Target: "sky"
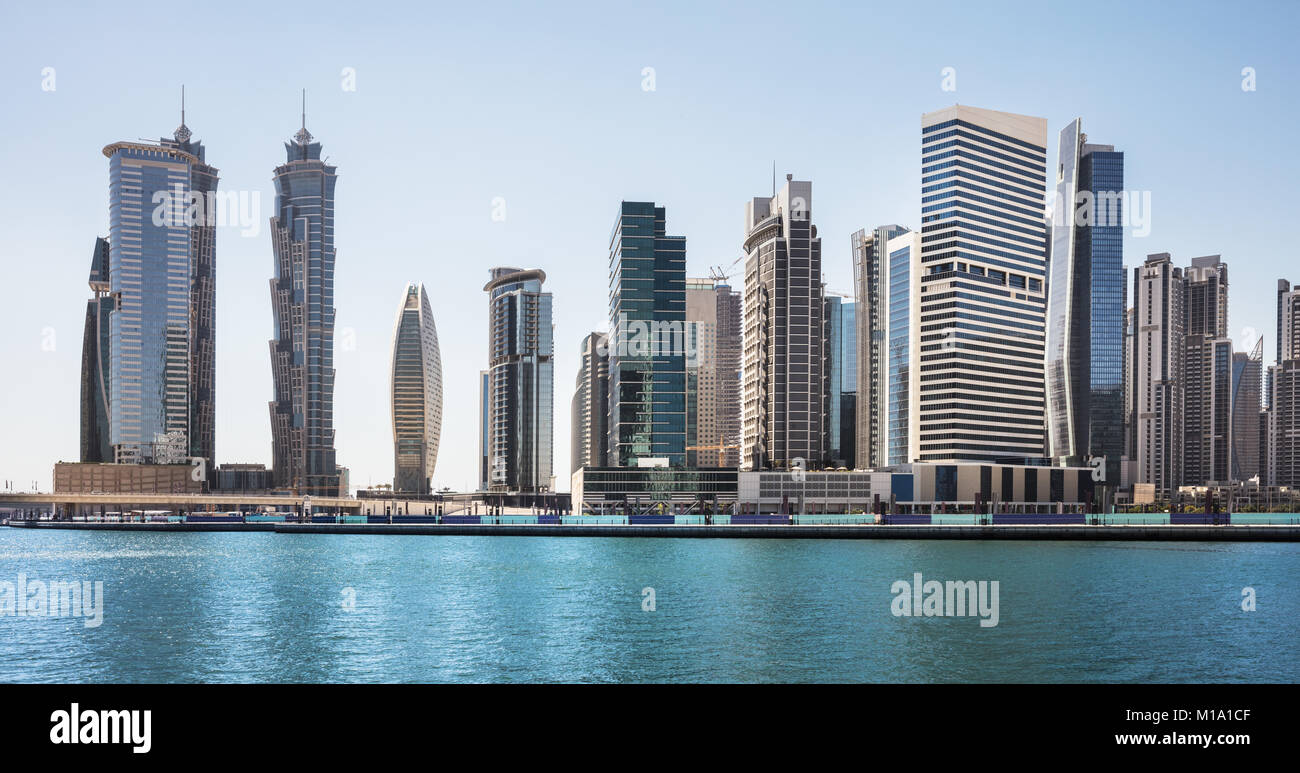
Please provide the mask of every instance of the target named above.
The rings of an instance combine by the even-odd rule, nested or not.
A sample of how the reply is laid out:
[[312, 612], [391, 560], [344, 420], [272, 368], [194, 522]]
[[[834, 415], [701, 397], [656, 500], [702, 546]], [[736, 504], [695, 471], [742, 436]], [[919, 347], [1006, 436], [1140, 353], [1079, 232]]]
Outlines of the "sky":
[[261, 199], [253, 227], [223, 226], [217, 232], [217, 462], [271, 462], [270, 369], [273, 171], [300, 122], [301, 90], [307, 88], [307, 125], [339, 172], [336, 203], [336, 446], [354, 487], [391, 482], [393, 468], [388, 373], [393, 322], [406, 281], [427, 283], [438, 329], [444, 377], [444, 421], [434, 484], [462, 490], [475, 487], [477, 376], [487, 360], [486, 280], [491, 266], [542, 267], [555, 304], [555, 464], [558, 490], [568, 490], [570, 403], [584, 334], [607, 327], [608, 238], [621, 200], [651, 200], [666, 208], [668, 231], [686, 237], [689, 276], [731, 265], [741, 254], [744, 203], [771, 192], [773, 170], [813, 182], [812, 218], [823, 241], [824, 281], [831, 290], [852, 292], [850, 233], [890, 222], [919, 227], [920, 115], [956, 103], [1047, 118], [1052, 167], [1059, 130], [1078, 116], [1091, 140], [1125, 151], [1127, 188], [1151, 194], [1150, 233], [1125, 233], [1126, 266], [1165, 251], [1181, 266], [1197, 256], [1221, 253], [1230, 270], [1230, 333], [1243, 349], [1255, 330], [1265, 333], [1266, 365], [1272, 356], [1276, 279], [1300, 280], [1294, 213], [1300, 60], [1293, 38], [1300, 15], [1298, 3], [1065, 3], [713, 3], [225, 3], [141, 11], [123, 3], [10, 7], [0, 34], [0, 379], [0, 486], [49, 491], [54, 462], [78, 458], [80, 348], [92, 246], [108, 229], [108, 143], [170, 136], [180, 121], [180, 86], [187, 88], [187, 123], [221, 174], [220, 188]]

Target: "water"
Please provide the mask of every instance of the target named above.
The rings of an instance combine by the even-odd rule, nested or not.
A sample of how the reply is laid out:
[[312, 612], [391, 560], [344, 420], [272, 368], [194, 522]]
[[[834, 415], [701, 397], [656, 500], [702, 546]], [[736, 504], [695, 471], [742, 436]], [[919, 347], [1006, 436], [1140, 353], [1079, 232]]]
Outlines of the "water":
[[[87, 629], [80, 618], [0, 618], [0, 682], [698, 682], [702, 681], [1053, 682], [1300, 681], [1300, 544], [556, 538], [33, 531], [0, 528], [0, 580], [103, 580], [105, 601], [103, 625]], [[891, 585], [920, 571], [927, 580], [999, 580], [1000, 622], [982, 629], [975, 618], [910, 618], [891, 615]], [[1242, 589], [1250, 585], [1257, 593], [1257, 611], [1242, 611]], [[643, 588], [655, 589], [655, 611], [643, 611]]]

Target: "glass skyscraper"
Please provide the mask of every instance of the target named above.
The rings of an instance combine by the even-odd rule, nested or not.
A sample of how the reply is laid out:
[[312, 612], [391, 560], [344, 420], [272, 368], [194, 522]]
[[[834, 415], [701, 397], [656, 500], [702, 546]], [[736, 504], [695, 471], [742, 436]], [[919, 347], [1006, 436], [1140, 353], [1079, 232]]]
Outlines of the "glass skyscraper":
[[277, 487], [290, 488], [303, 494], [338, 495], [341, 484], [336, 458], [333, 413], [334, 380], [334, 276], [336, 255], [334, 243], [334, 203], [337, 168], [321, 161], [321, 146], [305, 128], [305, 114], [302, 127], [285, 146], [287, 161], [275, 169], [276, 209], [271, 222], [276, 274], [271, 282], [274, 334], [270, 344], [275, 399], [269, 405], [272, 430], [274, 479]]
[[1047, 226], [1044, 216], [1044, 191], [1046, 180], [1046, 120], [960, 105], [923, 115], [921, 125], [922, 159], [920, 281], [913, 293], [920, 303], [919, 358], [912, 360], [920, 370], [919, 459], [914, 461], [1018, 461], [1042, 459], [1044, 448], [1044, 348], [1046, 305], [1045, 286]]
[[113, 306], [109, 279], [110, 246], [108, 240], [101, 237], [96, 239], [88, 282], [93, 296], [87, 303], [82, 346], [80, 443], [80, 461], [84, 463], [108, 463], [113, 461], [113, 451], [110, 442], [109, 420], [110, 386], [111, 382], [110, 335]]
[[827, 385], [826, 389], [827, 443], [825, 462], [827, 466], [852, 468], [856, 465], [855, 444], [857, 390], [857, 346], [856, 303], [843, 301], [840, 297], [827, 294], [823, 300], [826, 335], [826, 365]]
[[[110, 224], [107, 289], [114, 308], [109, 313], [108, 427], [114, 460], [119, 463], [184, 463], [191, 454], [192, 383], [195, 316], [192, 305], [197, 243], [203, 241], [190, 219], [191, 193], [202, 193], [203, 184], [216, 185], [215, 171], [204, 165], [200, 143], [190, 143], [189, 130], [182, 124], [173, 140], [160, 143], [118, 142], [103, 148], [110, 163]], [[196, 180], [207, 174], [209, 178], [196, 187]]]
[[1061, 465], [1082, 465], [1088, 457], [1105, 456], [1106, 484], [1118, 486], [1120, 462], [1125, 450], [1124, 421], [1123, 356], [1126, 293], [1122, 238], [1124, 154], [1110, 145], [1090, 144], [1081, 129], [1081, 119], [1076, 119], [1060, 132], [1055, 206], [1048, 274], [1048, 337], [1046, 355], [1049, 457]]
[[609, 400], [610, 464], [620, 467], [654, 463], [682, 467], [686, 462], [686, 237], [667, 235], [665, 208], [650, 202], [623, 201], [609, 240], [609, 311], [610, 329]]
[[487, 458], [487, 489], [503, 492], [539, 492], [553, 489], [553, 416], [554, 382], [552, 296], [541, 288], [546, 278], [543, 270], [499, 267], [490, 269], [491, 279], [483, 288], [489, 295], [489, 366], [486, 379], [483, 423], [485, 435], [480, 442]]
[[441, 363], [437, 332], [428, 295], [422, 283], [410, 283], [403, 290], [394, 327], [391, 368], [391, 390], [394, 445], [394, 491], [422, 494], [430, 493], [431, 480], [437, 459], [442, 419], [443, 384]]
[[885, 385], [887, 377], [887, 335], [890, 293], [887, 244], [892, 239], [909, 231], [901, 225], [884, 225], [871, 230], [861, 229], [851, 235], [854, 277], [857, 364], [855, 451], [857, 467], [867, 469], [886, 465], [888, 436], [885, 402]]

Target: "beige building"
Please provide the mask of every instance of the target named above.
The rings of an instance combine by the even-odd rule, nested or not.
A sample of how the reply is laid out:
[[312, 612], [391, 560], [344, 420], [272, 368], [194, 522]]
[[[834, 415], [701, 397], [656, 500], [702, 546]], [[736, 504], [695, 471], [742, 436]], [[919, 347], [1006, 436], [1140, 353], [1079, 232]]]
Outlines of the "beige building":
[[131, 464], [60, 463], [54, 467], [54, 493], [80, 494], [109, 493], [169, 494], [173, 493], [194, 494], [202, 493], [204, 484], [202, 468], [184, 464], [165, 465]]

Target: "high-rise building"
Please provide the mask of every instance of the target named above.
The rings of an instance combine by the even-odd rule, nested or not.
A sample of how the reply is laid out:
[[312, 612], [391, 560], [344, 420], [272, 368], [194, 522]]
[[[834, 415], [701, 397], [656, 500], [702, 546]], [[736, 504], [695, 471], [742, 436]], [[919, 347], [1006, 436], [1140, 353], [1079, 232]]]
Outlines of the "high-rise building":
[[110, 255], [109, 241], [101, 237], [96, 239], [88, 281], [93, 297], [87, 302], [82, 347], [80, 437], [80, 461], [84, 463], [108, 463], [113, 461], [113, 451], [110, 443], [109, 414], [111, 374], [110, 345], [111, 314], [113, 309], [109, 271]]
[[825, 389], [826, 447], [822, 460], [826, 466], [855, 468], [856, 464], [856, 430], [858, 349], [857, 342], [856, 305], [852, 302], [845, 302], [838, 296], [826, 294], [824, 298], [824, 324], [826, 385]]
[[1044, 198], [1046, 179], [1046, 119], [955, 105], [922, 116], [922, 213], [919, 286], [912, 289], [920, 305], [919, 348], [919, 461], [1021, 461], [1042, 459], [1045, 442], [1044, 384], [1046, 233]]
[[336, 495], [340, 488], [340, 474], [336, 459], [334, 419], [334, 278], [336, 255], [334, 236], [334, 203], [337, 169], [321, 160], [321, 144], [306, 130], [304, 110], [302, 127], [285, 146], [287, 161], [275, 169], [276, 208], [271, 224], [276, 274], [270, 283], [275, 337], [269, 342], [275, 399], [269, 404], [273, 443], [273, 468], [276, 487], [290, 488], [304, 494]]
[[1211, 482], [1227, 483], [1231, 478], [1232, 397], [1232, 365], [1233, 343], [1227, 334], [1228, 304], [1228, 269], [1218, 255], [1193, 258], [1190, 268], [1184, 270], [1185, 290], [1185, 358], [1183, 389], [1183, 433], [1184, 485], [1204, 485]]
[[181, 123], [170, 139], [162, 138], [159, 144], [186, 152], [198, 160], [190, 165], [189, 193], [196, 202], [203, 202], [199, 210], [205, 216], [190, 224], [191, 276], [190, 291], [190, 348], [188, 452], [191, 457], [203, 459], [206, 470], [205, 480], [212, 478], [215, 470], [215, 301], [216, 277], [215, 232], [216, 228], [215, 195], [218, 185], [218, 170], [206, 163], [204, 146], [192, 137], [192, 133], [185, 123], [184, 89], [182, 87], [182, 110]]
[[421, 494], [430, 493], [432, 477], [436, 463], [441, 432], [443, 391], [441, 363], [437, 332], [428, 295], [422, 283], [410, 283], [404, 288], [399, 302], [393, 337], [390, 379], [394, 444], [394, 491]]
[[483, 290], [489, 294], [489, 362], [485, 421], [488, 488], [495, 491], [536, 493], [553, 490], [553, 416], [554, 384], [552, 294], [541, 289], [547, 275], [539, 269], [500, 267], [490, 269], [491, 278]]
[[1251, 479], [1260, 473], [1260, 440], [1259, 435], [1260, 425], [1263, 347], [1263, 339], [1260, 337], [1251, 353], [1235, 352], [1232, 358], [1232, 409], [1231, 456], [1232, 464], [1231, 477], [1232, 481], [1243, 481]]
[[820, 239], [812, 222], [811, 181], [795, 181], [787, 174], [785, 184], [770, 197], [755, 198], [745, 205], [745, 280], [743, 305], [742, 470], [755, 470], [817, 465], [823, 454], [826, 432], [825, 399], [823, 294]]
[[612, 230], [609, 245], [609, 403], [609, 464], [620, 467], [652, 464], [679, 467], [686, 464], [686, 300], [685, 293], [686, 237], [667, 235], [665, 208], [650, 202], [623, 201]]
[[920, 373], [919, 369], [921, 332], [920, 304], [916, 302], [916, 288], [920, 285], [922, 266], [920, 260], [922, 241], [919, 232], [907, 232], [892, 238], [886, 243], [882, 282], [887, 288], [884, 335], [886, 347], [884, 376], [878, 399], [882, 400], [886, 446], [882, 464], [899, 465], [917, 461], [920, 454]]
[[192, 142], [183, 121], [173, 139], [158, 143], [118, 142], [103, 148], [110, 161], [110, 226], [108, 268], [108, 292], [113, 308], [109, 315], [108, 349], [109, 353], [108, 396], [109, 438], [115, 463], [183, 463], [191, 454], [191, 419], [194, 408], [193, 375], [198, 369], [190, 358], [195, 346], [195, 270], [205, 244], [210, 259], [211, 233], [202, 229], [210, 222], [205, 213], [192, 218], [191, 197], [216, 187], [215, 170], [205, 165], [201, 143]]
[[1277, 328], [1279, 337], [1278, 364], [1269, 368], [1269, 387], [1270, 391], [1267, 438], [1267, 479], [1270, 484], [1280, 486], [1300, 486], [1300, 287], [1293, 289], [1284, 281], [1279, 281], [1277, 316]]
[[1168, 497], [1183, 481], [1183, 393], [1185, 302], [1183, 270], [1174, 266], [1168, 253], [1148, 255], [1144, 265], [1134, 268], [1134, 290], [1135, 316], [1132, 357], [1134, 378], [1133, 403], [1136, 482], [1153, 484], [1157, 496]]
[[1081, 129], [1081, 119], [1076, 119], [1060, 132], [1055, 205], [1049, 265], [1046, 366], [1049, 455], [1057, 464], [1075, 467], [1086, 463], [1090, 457], [1105, 457], [1105, 481], [1112, 486], [1118, 485], [1121, 458], [1125, 452], [1123, 362], [1125, 302], [1122, 225], [1124, 155], [1111, 145], [1091, 144]]
[[736, 467], [739, 460], [740, 409], [739, 399], [741, 341], [740, 318], [740, 295], [722, 280], [687, 278], [686, 283], [686, 444], [687, 467]]
[[580, 362], [571, 409], [571, 474], [583, 467], [604, 467], [608, 465], [609, 440], [608, 423], [609, 372], [608, 339], [604, 333], [593, 332], [584, 337], [580, 353]]
[[908, 232], [908, 228], [898, 225], [884, 225], [871, 230], [861, 229], [851, 235], [854, 278], [857, 365], [855, 450], [856, 466], [865, 470], [888, 465], [888, 421], [884, 391], [887, 378], [888, 358], [887, 329], [892, 288], [888, 280], [889, 257], [886, 249], [889, 240]]

